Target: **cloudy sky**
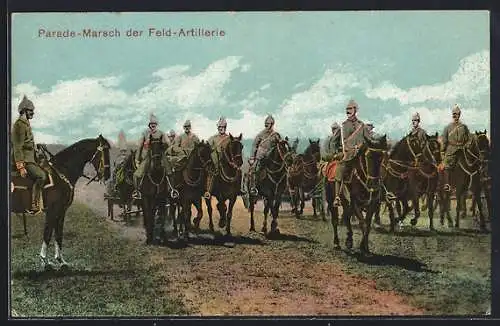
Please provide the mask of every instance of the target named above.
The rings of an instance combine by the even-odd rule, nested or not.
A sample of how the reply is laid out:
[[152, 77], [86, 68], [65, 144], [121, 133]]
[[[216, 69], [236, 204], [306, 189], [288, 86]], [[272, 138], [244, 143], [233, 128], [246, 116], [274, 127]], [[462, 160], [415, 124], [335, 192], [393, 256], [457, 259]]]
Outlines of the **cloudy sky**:
[[[359, 103], [359, 119], [374, 122], [377, 131], [398, 139], [408, 131], [412, 112], [420, 112], [423, 127], [430, 132], [441, 131], [450, 120], [450, 108], [455, 102], [463, 107], [462, 117], [472, 130], [490, 129], [489, 12], [377, 12], [372, 12], [212, 13], [42, 13], [14, 14], [12, 27], [12, 117], [17, 118], [17, 106], [24, 93], [35, 102], [36, 112], [33, 127], [37, 142], [70, 144], [87, 137], [95, 137], [100, 133], [114, 141], [122, 128], [130, 140], [135, 140], [146, 127], [151, 111], [158, 116], [162, 131], [173, 129], [180, 133], [183, 121], [190, 118], [195, 133], [204, 139], [216, 132], [216, 122], [221, 115], [227, 117], [229, 132], [252, 138], [261, 130], [267, 113], [274, 115], [278, 132], [293, 137], [326, 137], [332, 122], [345, 120], [345, 105], [351, 97]], [[88, 28], [99, 30], [120, 30], [120, 37], [100, 38], [61, 38], [40, 36], [40, 30], [81, 32]], [[149, 28], [177, 31], [201, 28], [224, 30], [224, 36], [205, 37], [149, 37]], [[141, 37], [126, 37], [127, 29], [144, 31]]]

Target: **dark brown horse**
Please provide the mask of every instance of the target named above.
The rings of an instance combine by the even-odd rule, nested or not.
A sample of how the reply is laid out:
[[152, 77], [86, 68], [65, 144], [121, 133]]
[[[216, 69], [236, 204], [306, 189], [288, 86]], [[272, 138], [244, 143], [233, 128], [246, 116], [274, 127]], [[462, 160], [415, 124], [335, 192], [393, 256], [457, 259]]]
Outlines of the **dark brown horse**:
[[[73, 202], [75, 185], [78, 179], [82, 176], [86, 163], [90, 162], [98, 173], [90, 181], [104, 181], [110, 178], [109, 151], [111, 144], [100, 134], [97, 138], [81, 140], [52, 156], [43, 167], [48, 173], [48, 180], [42, 191], [42, 195], [45, 211], [45, 221], [42, 246], [40, 256], [44, 267], [48, 267], [50, 263], [47, 257], [47, 248], [55, 231], [55, 260], [62, 266], [68, 266], [62, 255], [62, 249], [64, 222], [67, 210]], [[14, 190], [11, 194], [11, 211], [18, 214], [31, 206], [31, 188], [33, 183], [30, 179], [17, 176], [13, 176], [12, 181], [14, 185]]]
[[167, 173], [164, 162], [165, 148], [163, 141], [163, 134], [160, 138], [154, 139], [150, 134], [149, 143], [149, 151], [147, 152], [149, 164], [145, 168], [145, 172], [140, 184], [140, 190], [142, 194], [142, 198], [140, 201], [142, 207], [143, 217], [143, 223], [146, 233], [146, 244], [149, 245], [155, 241], [155, 232], [156, 216], [160, 217], [159, 218], [161, 229], [159, 237], [164, 240], [166, 236], [163, 226], [167, 213], [167, 206], [170, 193], [176, 191], [171, 185], [171, 181]]
[[[482, 192], [484, 195], [486, 202], [488, 215], [490, 219], [492, 215], [491, 202], [491, 176], [489, 173], [489, 165], [491, 162], [490, 158], [491, 154], [491, 149], [489, 140], [487, 136], [486, 130], [482, 131], [476, 131], [478, 148], [480, 148], [480, 175]], [[474, 217], [476, 215], [477, 199], [473, 196], [472, 199], [471, 211]], [[478, 199], [482, 201], [482, 198]]]
[[[289, 190], [292, 205], [295, 209], [294, 211], [297, 218], [298, 218], [303, 214], [306, 198], [305, 193], [314, 195], [312, 197], [318, 192], [321, 187], [321, 181], [319, 173], [318, 164], [320, 157], [320, 150], [319, 139], [316, 141], [309, 139], [309, 145], [305, 150], [303, 154], [294, 155], [292, 165], [288, 168], [287, 177], [287, 183]], [[314, 210], [314, 216], [316, 216], [316, 205], [313, 206]], [[312, 200], [314, 204], [314, 198]]]
[[[243, 164], [243, 160], [242, 156], [243, 146], [241, 142], [242, 134], [235, 138], [230, 134], [222, 143], [221, 157], [219, 157], [219, 166], [214, 169], [218, 172], [214, 175], [209, 175], [207, 183], [207, 195], [205, 199], [210, 220], [209, 225], [212, 232], [213, 230], [212, 207], [211, 196], [214, 196], [217, 200], [217, 208], [220, 216], [219, 223], [220, 228], [226, 228], [226, 236], [231, 236], [231, 222], [235, 203], [241, 187], [242, 177], [241, 167]], [[228, 205], [226, 207], [226, 201], [228, 201]]]
[[[393, 146], [389, 155], [384, 160], [382, 167], [383, 187], [386, 194], [393, 194], [395, 198], [385, 196], [384, 200], [389, 211], [389, 215], [391, 223], [390, 229], [394, 232], [396, 220], [392, 203], [394, 200], [398, 208], [399, 221], [403, 221], [410, 210], [407, 202], [411, 200], [415, 209], [415, 217], [411, 221], [411, 225], [416, 225], [420, 212], [415, 206], [418, 206], [418, 197], [415, 180], [416, 171], [420, 168], [416, 167], [424, 160], [424, 150], [428, 156], [427, 161], [433, 161], [430, 157], [430, 153], [427, 149], [427, 142], [422, 143], [417, 137], [408, 134]], [[403, 203], [403, 212], [399, 208], [399, 203]]]
[[[191, 204], [197, 208], [197, 215], [194, 220], [195, 228], [199, 228], [199, 223], [203, 216], [201, 200], [203, 193], [205, 189], [207, 170], [212, 168], [213, 163], [211, 157], [211, 146], [203, 140], [199, 143], [195, 144], [194, 148], [189, 154], [184, 167], [179, 171], [175, 173], [174, 183], [175, 187], [179, 192], [178, 198], [172, 201], [173, 206], [170, 212], [174, 222], [174, 232], [176, 236], [181, 235], [184, 241], [188, 241], [188, 232], [192, 230], [191, 220]], [[178, 215], [174, 216], [175, 205], [180, 205], [181, 209]]]
[[273, 148], [267, 157], [263, 159], [259, 175], [255, 176], [258, 193], [258, 195], [249, 193], [250, 228], [250, 231], [255, 231], [254, 214], [254, 208], [256, 203], [259, 198], [263, 198], [264, 202], [264, 220], [262, 228], [262, 233], [267, 234], [267, 218], [270, 211], [272, 218], [271, 229], [270, 234], [275, 234], [279, 233], [277, 217], [278, 218], [282, 197], [286, 186], [287, 167], [291, 164], [292, 154], [287, 136], [285, 139], [281, 139]]
[[[353, 244], [351, 218], [354, 214], [357, 217], [363, 234], [359, 247], [362, 254], [370, 254], [368, 242], [372, 219], [376, 209], [378, 208], [383, 194], [381, 174], [381, 169], [384, 153], [387, 149], [387, 141], [385, 135], [377, 139], [369, 139], [365, 137], [365, 142], [359, 150], [357, 155], [353, 160], [353, 168], [350, 183], [345, 183], [340, 195], [343, 211], [343, 219], [347, 229], [346, 247], [351, 250]], [[334, 231], [334, 244], [336, 248], [340, 248], [338, 233], [338, 210], [333, 210], [332, 223]], [[336, 195], [331, 186], [327, 194], [327, 201], [330, 207], [333, 207], [333, 199]], [[363, 210], [367, 213], [363, 217]]]
[[[483, 134], [476, 133], [471, 135], [469, 140], [463, 149], [457, 152], [457, 162], [455, 168], [450, 173], [450, 186], [455, 189], [456, 197], [456, 210], [455, 227], [459, 228], [460, 213], [466, 210], [464, 206], [467, 193], [470, 190], [475, 198], [481, 198], [481, 192], [482, 188], [481, 181], [481, 176], [482, 154], [484, 156], [489, 149], [484, 141], [479, 142], [481, 138], [484, 138]], [[451, 200], [450, 192], [440, 190], [440, 196], [439, 201], [443, 208], [441, 212], [449, 212]], [[482, 201], [478, 200], [476, 201], [479, 213], [479, 222], [481, 231], [486, 231], [486, 227]], [[441, 219], [445, 218], [441, 215]]]
[[[130, 150], [130, 152], [120, 166], [116, 167], [116, 172], [115, 170], [116, 178], [114, 187], [119, 199], [118, 203], [123, 210], [123, 217], [132, 210], [132, 206], [136, 200], [132, 198], [132, 193], [134, 189], [133, 179], [133, 175], [137, 167], [135, 161], [135, 156], [136, 150]], [[113, 204], [111, 201], [111, 205]]]

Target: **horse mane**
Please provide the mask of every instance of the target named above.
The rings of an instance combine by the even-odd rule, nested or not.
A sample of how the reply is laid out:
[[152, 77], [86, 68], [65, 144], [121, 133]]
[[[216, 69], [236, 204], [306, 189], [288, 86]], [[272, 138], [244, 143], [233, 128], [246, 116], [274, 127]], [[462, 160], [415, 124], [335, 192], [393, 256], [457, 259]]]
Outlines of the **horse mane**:
[[65, 148], [58, 152], [52, 157], [52, 161], [56, 163], [63, 164], [64, 162], [70, 160], [68, 159], [76, 154], [74, 153], [78, 153], [77, 148], [81, 147], [82, 145], [86, 145], [91, 143], [95, 143], [97, 140], [94, 138], [86, 138], [88, 139], [83, 139]]

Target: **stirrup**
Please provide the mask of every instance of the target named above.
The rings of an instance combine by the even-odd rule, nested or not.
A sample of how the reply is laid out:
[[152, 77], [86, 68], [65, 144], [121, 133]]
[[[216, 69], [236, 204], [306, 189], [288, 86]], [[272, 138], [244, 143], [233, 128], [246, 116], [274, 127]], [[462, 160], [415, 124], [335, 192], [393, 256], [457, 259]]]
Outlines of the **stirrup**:
[[341, 200], [339, 196], [336, 196], [334, 200], [334, 204], [333, 202], [334, 207], [338, 207], [341, 206]]
[[443, 190], [446, 192], [450, 192], [451, 191], [451, 187], [450, 184], [446, 184], [443, 186]]
[[27, 213], [31, 215], [37, 215], [43, 212], [43, 210], [41, 208], [37, 207], [36, 208], [32, 208], [28, 210], [24, 211]]
[[140, 192], [136, 190], [136, 192], [135, 190], [132, 194], [132, 198], [135, 199], [142, 199], [142, 197]]
[[250, 190], [250, 194], [255, 196], [256, 195], [258, 194], [258, 191], [256, 187], [252, 187]]
[[391, 201], [393, 201], [397, 199], [397, 197], [391, 192], [387, 192], [386, 195], [386, 200]]

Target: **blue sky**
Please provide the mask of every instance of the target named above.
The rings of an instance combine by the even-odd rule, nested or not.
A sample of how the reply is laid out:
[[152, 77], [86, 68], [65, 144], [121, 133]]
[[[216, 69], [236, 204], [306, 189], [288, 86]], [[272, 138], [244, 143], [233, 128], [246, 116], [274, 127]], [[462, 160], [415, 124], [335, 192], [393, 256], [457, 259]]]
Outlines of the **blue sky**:
[[[32, 13], [14, 14], [12, 25], [12, 113], [17, 118], [17, 106], [24, 93], [35, 102], [36, 112], [33, 127], [37, 142], [69, 144], [100, 133], [114, 141], [122, 128], [130, 141], [135, 141], [146, 127], [151, 112], [156, 113], [163, 131], [173, 129], [180, 133], [183, 121], [190, 118], [195, 133], [204, 139], [216, 132], [216, 122], [221, 115], [227, 117], [229, 131], [252, 138], [262, 129], [265, 117], [269, 112], [276, 118], [276, 130], [291, 137], [324, 137], [329, 135], [331, 122], [345, 120], [344, 106], [353, 97], [360, 106], [359, 116], [361, 120], [374, 122], [377, 132], [396, 138], [403, 136], [409, 129], [411, 113], [420, 112], [423, 127], [430, 132], [441, 131], [450, 120], [450, 109], [455, 102], [463, 107], [463, 120], [472, 129], [490, 129], [489, 15], [487, 11], [374, 12], [335, 12], [159, 13]], [[39, 38], [39, 29], [80, 32], [87, 27], [96, 30], [118, 29], [122, 36], [114, 38]], [[150, 27], [173, 30], [199, 28], [224, 30], [224, 36], [207, 38], [185, 37], [148, 37]], [[125, 32], [130, 29], [145, 31], [142, 37], [126, 37]]]

